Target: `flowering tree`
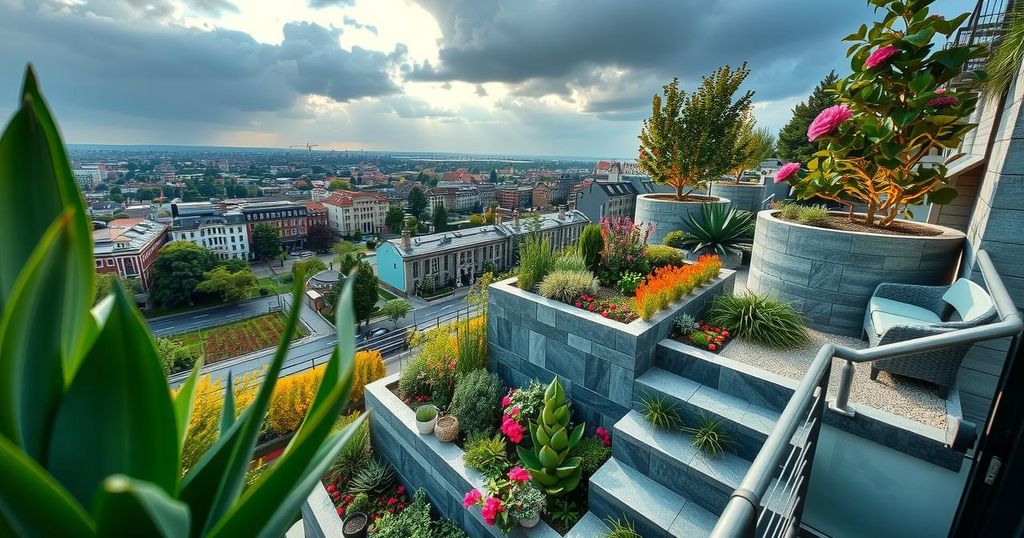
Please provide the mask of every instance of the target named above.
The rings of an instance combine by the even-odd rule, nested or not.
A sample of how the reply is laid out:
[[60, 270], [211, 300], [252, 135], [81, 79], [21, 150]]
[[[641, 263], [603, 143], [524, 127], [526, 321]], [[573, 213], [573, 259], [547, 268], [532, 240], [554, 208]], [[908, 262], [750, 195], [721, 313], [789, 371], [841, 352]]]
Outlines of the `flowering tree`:
[[645, 121], [640, 140], [639, 166], [657, 182], [675, 187], [677, 199], [682, 200], [689, 192], [702, 187], [706, 181], [717, 178], [728, 172], [733, 162], [733, 149], [741, 132], [738, 126], [751, 106], [752, 91], [745, 92], [738, 99], [733, 98], [749, 72], [745, 63], [736, 70], [724, 65], [709, 76], [703, 77], [700, 86], [688, 95], [679, 89], [677, 78], [663, 88], [663, 96], [654, 95], [652, 102], [652, 116]]
[[818, 197], [850, 205], [850, 220], [854, 221], [853, 203], [866, 205], [865, 224], [887, 227], [900, 215], [910, 216], [909, 205], [925, 202], [947, 204], [959, 194], [947, 181], [947, 164], [963, 155], [955, 155], [940, 163], [923, 163], [924, 158], [944, 149], [956, 150], [963, 138], [975, 125], [964, 121], [975, 109], [977, 97], [973, 92], [948, 89], [944, 86], [960, 73], [970, 59], [980, 57], [984, 49], [979, 45], [946, 48], [936, 47], [936, 36], [950, 37], [969, 14], [950, 19], [928, 13], [932, 0], [899, 1], [870, 0], [885, 16], [869, 28], [866, 24], [843, 40], [854, 42], [848, 52], [853, 72], [830, 88], [836, 94], [838, 104], [822, 111], [807, 129], [808, 140], [819, 142], [819, 149], [806, 164], [806, 171], [797, 163], [787, 163], [776, 175], [775, 182], [790, 181], [800, 199]]

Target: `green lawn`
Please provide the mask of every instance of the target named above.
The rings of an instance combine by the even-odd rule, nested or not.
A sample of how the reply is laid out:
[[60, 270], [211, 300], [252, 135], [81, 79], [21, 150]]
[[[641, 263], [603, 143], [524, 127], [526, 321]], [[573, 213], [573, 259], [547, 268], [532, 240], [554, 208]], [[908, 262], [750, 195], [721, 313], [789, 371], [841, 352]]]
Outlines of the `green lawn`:
[[261, 296], [259, 290], [261, 288], [265, 288], [270, 291], [268, 295], [282, 294], [280, 293], [290, 294], [292, 290], [292, 283], [282, 283], [278, 284], [280, 277], [276, 278], [269, 277], [263, 277], [258, 279], [258, 287], [250, 294], [250, 298], [255, 298]]
[[[206, 364], [272, 347], [278, 344], [287, 318], [282, 312], [263, 315], [211, 328], [176, 335], [172, 337], [186, 346], [196, 354], [202, 356]], [[300, 324], [296, 329], [294, 339], [302, 337], [308, 334]]]

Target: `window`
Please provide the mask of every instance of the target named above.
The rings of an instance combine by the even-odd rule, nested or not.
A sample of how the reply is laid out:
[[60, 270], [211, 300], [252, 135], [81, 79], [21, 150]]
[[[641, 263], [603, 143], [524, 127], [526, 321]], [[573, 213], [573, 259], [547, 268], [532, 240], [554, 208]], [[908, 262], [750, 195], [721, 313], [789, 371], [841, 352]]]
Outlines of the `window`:
[[419, 265], [418, 261], [413, 261], [412, 263], [411, 261], [412, 267], [412, 274], [414, 279], [419, 277], [419, 272]]

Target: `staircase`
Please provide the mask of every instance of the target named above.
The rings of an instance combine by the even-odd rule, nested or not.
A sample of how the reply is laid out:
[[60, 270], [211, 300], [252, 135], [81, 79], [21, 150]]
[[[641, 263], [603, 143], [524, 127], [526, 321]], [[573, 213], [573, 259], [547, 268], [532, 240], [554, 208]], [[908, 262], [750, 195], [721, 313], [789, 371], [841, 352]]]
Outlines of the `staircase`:
[[[590, 514], [600, 520], [626, 517], [635, 523], [637, 530], [646, 538], [708, 536], [731, 495], [745, 475], [792, 395], [795, 382], [760, 371], [755, 371], [744, 365], [671, 340], [664, 340], [657, 348], [655, 366], [635, 380], [633, 409], [613, 426], [613, 457], [591, 477], [588, 503]], [[693, 426], [701, 415], [722, 420], [721, 430], [734, 442], [726, 453], [711, 457], [693, 448], [691, 434], [654, 428], [641, 415], [640, 398], [658, 395], [674, 403], [684, 425]], [[768, 501], [769, 515], [774, 512], [773, 500], [788, 499], [790, 492], [781, 486]], [[791, 443], [799, 447], [808, 434], [803, 428]]]

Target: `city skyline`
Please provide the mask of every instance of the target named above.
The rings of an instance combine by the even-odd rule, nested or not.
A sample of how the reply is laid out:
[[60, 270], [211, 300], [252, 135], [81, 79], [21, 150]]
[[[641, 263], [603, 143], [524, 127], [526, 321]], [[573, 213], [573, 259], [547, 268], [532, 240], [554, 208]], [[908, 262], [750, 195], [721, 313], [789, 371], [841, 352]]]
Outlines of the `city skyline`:
[[[10, 52], [0, 59], [0, 93], [14, 95], [25, 62], [35, 63], [69, 144], [136, 144], [282, 148], [311, 142], [321, 149], [627, 157], [636, 153], [636, 138], [653, 95], [675, 75], [687, 89], [718, 64], [750, 62], [752, 73], [745, 86], [758, 92], [754, 100], [758, 123], [776, 132], [790, 117], [790, 111], [830, 69], [844, 72], [842, 36], [856, 29], [848, 21], [864, 19], [871, 11], [863, 2], [824, 3], [798, 0], [788, 10], [767, 2], [748, 1], [702, 7], [693, 2], [653, 2], [627, 8], [616, 2], [539, 2], [499, 3], [411, 1], [310, 0], [266, 4], [248, 0], [92, 0], [87, 2], [0, 0], [0, 46]], [[934, 8], [950, 17], [969, 9], [968, 2], [945, 0]], [[4, 104], [0, 114], [7, 118], [13, 109]]]

